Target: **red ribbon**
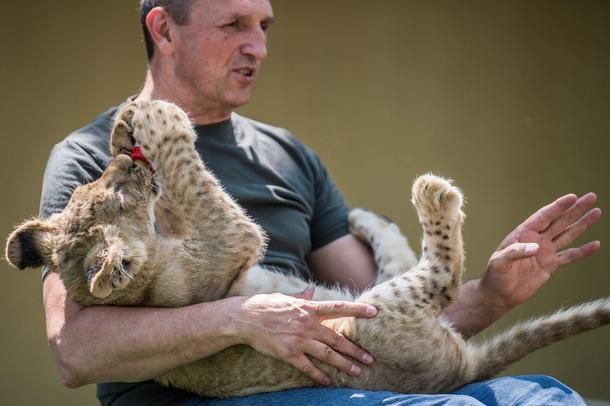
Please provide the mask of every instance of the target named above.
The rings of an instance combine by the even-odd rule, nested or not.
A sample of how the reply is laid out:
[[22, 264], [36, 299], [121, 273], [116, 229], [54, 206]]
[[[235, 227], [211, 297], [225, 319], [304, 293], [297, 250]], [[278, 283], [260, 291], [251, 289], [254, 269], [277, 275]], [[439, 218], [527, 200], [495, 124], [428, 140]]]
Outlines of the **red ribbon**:
[[143, 154], [141, 148], [141, 146], [136, 146], [132, 149], [131, 154], [131, 158], [133, 161], [140, 160], [148, 164], [148, 161]]

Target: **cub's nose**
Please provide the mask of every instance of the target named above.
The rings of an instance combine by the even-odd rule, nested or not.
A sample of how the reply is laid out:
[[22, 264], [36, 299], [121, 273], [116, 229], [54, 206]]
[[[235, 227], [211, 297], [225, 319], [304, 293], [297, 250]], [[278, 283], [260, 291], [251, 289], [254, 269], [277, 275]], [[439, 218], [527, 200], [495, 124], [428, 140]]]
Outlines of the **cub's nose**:
[[106, 170], [104, 174], [109, 177], [112, 178], [120, 174], [127, 173], [132, 165], [133, 163], [131, 158], [127, 155], [123, 154], [119, 154], [109, 165]]
[[126, 170], [131, 167], [133, 163], [132, 158], [125, 154], [119, 154], [112, 162], [109, 166], [109, 170], [112, 166], [113, 167], [117, 170]]

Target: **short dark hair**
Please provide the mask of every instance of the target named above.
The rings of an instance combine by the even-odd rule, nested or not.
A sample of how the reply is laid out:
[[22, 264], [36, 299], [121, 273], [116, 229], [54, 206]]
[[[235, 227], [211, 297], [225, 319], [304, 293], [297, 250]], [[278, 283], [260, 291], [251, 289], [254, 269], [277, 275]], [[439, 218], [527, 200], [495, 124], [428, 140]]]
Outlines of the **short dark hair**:
[[146, 24], [146, 17], [153, 8], [157, 7], [161, 7], [165, 9], [172, 20], [179, 25], [184, 25], [188, 23], [191, 7], [194, 0], [140, 0], [140, 21], [143, 32], [144, 40], [146, 47], [147, 56], [149, 61], [151, 60], [154, 54], [154, 43]]

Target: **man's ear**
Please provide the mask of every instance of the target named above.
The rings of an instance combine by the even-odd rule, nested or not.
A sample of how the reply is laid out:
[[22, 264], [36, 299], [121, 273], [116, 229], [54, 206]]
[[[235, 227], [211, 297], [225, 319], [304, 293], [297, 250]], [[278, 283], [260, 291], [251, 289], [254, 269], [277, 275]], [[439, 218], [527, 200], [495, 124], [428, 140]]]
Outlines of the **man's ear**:
[[145, 22], [151, 38], [159, 52], [166, 54], [173, 52], [173, 45], [171, 31], [170, 17], [166, 10], [162, 7], [155, 7], [147, 14]]
[[15, 229], [8, 239], [6, 247], [6, 258], [9, 264], [20, 269], [41, 267], [40, 266], [51, 263], [51, 257], [53, 249], [52, 236], [54, 232], [53, 228], [45, 222], [38, 219], [34, 219], [25, 222]]

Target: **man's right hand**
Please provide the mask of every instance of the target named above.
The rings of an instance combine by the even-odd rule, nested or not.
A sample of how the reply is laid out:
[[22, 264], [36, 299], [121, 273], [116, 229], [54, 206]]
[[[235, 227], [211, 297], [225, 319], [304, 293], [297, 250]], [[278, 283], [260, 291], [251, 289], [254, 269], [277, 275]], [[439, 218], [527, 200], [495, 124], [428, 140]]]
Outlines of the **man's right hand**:
[[292, 296], [280, 294], [262, 294], [243, 299], [239, 316], [235, 319], [238, 330], [237, 334], [242, 341], [262, 353], [289, 363], [320, 384], [327, 385], [331, 383], [330, 378], [316, 366], [308, 357], [313, 357], [351, 375], [359, 375], [360, 369], [350, 358], [369, 364], [373, 363], [373, 357], [365, 351], [334, 330], [321, 324], [325, 320], [346, 317], [359, 317], [370, 318], [376, 315], [376, 309], [368, 304], [337, 301], [311, 301], [313, 294], [313, 288], [309, 288], [303, 294]]

